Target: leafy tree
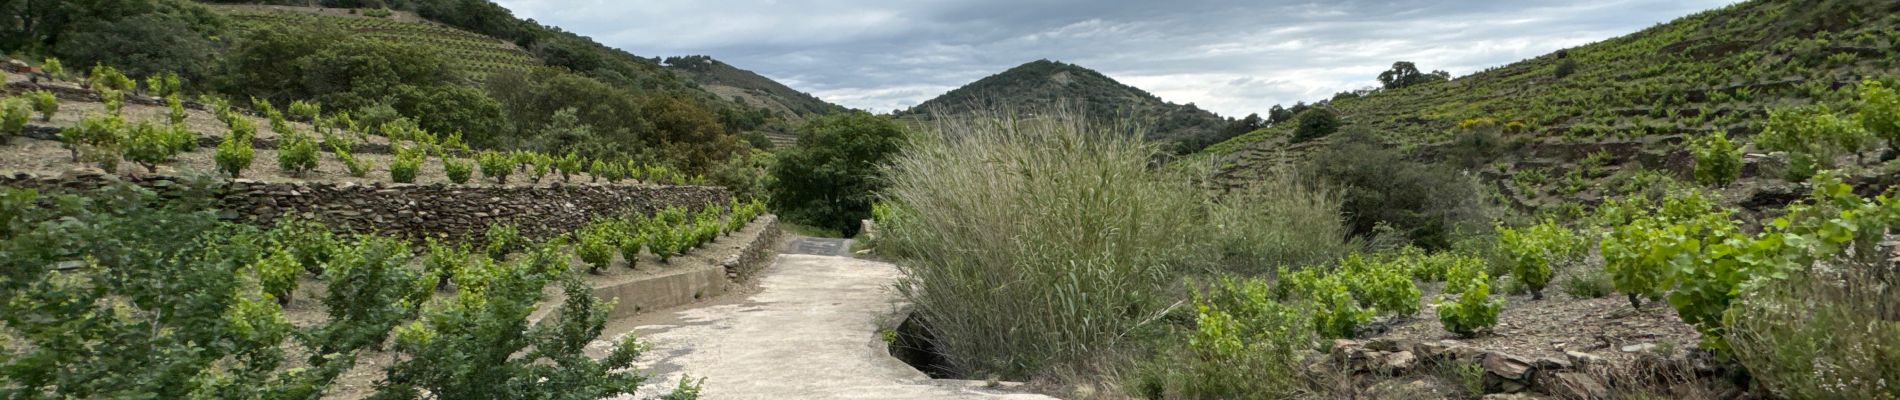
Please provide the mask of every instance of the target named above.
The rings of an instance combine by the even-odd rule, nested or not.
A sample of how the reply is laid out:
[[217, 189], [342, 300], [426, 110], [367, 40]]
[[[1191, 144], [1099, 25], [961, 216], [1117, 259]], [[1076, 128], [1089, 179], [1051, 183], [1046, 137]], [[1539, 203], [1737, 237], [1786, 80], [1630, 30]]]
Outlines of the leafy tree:
[[851, 234], [858, 229], [858, 221], [868, 217], [875, 193], [880, 187], [878, 168], [898, 152], [905, 135], [905, 129], [890, 119], [859, 112], [838, 114], [810, 120], [799, 129], [800, 145], [784, 152], [772, 166], [771, 173], [774, 181], [767, 187], [773, 207], [789, 220]]
[[1429, 74], [1421, 73], [1413, 62], [1400, 61], [1394, 63], [1391, 69], [1381, 73], [1378, 78], [1385, 89], [1396, 89], [1419, 84], [1443, 81], [1449, 79], [1449, 74], [1442, 71], [1435, 71]]
[[1300, 142], [1331, 135], [1339, 129], [1341, 122], [1337, 113], [1329, 108], [1321, 107], [1316, 107], [1298, 115], [1297, 126], [1294, 131], [1294, 142]]
[[1277, 125], [1277, 124], [1293, 120], [1295, 113], [1281, 106], [1276, 104], [1270, 110], [1268, 114], [1267, 123], [1269, 125]]
[[1383, 225], [1404, 234], [1416, 245], [1429, 249], [1447, 249], [1459, 234], [1479, 233], [1489, 228], [1490, 222], [1483, 209], [1478, 206], [1479, 192], [1475, 182], [1453, 169], [1442, 164], [1426, 164], [1408, 160], [1395, 150], [1388, 148], [1363, 131], [1348, 131], [1310, 157], [1306, 170], [1320, 181], [1342, 189], [1342, 209], [1351, 232], [1356, 236], [1371, 237]]

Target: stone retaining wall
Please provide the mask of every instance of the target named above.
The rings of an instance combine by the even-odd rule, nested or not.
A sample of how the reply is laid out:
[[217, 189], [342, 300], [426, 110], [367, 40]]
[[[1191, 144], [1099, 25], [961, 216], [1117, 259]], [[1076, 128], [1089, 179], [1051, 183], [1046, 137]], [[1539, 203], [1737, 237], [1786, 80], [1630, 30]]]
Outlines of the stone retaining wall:
[[646, 213], [669, 206], [697, 208], [710, 203], [725, 205], [730, 199], [730, 193], [722, 187], [582, 184], [558, 184], [538, 186], [367, 184], [261, 182], [248, 180], [218, 181], [208, 193], [189, 191], [188, 178], [166, 177], [125, 177], [97, 174], [81, 174], [55, 177], [20, 174], [0, 177], [0, 185], [46, 190], [89, 190], [120, 180], [153, 189], [165, 196], [210, 196], [222, 211], [224, 219], [268, 226], [285, 217], [296, 216], [318, 220], [341, 233], [378, 233], [418, 240], [429, 238], [453, 240], [480, 237], [491, 223], [517, 223], [525, 237], [537, 240], [576, 230], [595, 217], [630, 210]]

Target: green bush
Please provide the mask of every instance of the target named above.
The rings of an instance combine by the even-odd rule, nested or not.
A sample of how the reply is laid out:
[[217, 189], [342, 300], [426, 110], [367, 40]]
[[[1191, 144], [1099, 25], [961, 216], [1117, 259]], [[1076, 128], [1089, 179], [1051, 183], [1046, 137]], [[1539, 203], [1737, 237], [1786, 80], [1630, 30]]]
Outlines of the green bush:
[[516, 165], [512, 156], [490, 150], [480, 153], [477, 158], [483, 176], [494, 179], [497, 184], [506, 184], [506, 179], [513, 171]]
[[1342, 274], [1330, 274], [1317, 279], [1305, 300], [1312, 310], [1313, 324], [1317, 333], [1324, 338], [1353, 338], [1357, 333], [1358, 327], [1370, 321], [1376, 315], [1377, 310], [1363, 307], [1353, 296], [1347, 283], [1349, 278]]
[[1614, 293], [1615, 288], [1609, 274], [1605, 270], [1592, 268], [1581, 271], [1573, 271], [1560, 281], [1560, 285], [1564, 292], [1575, 298], [1582, 299], [1602, 298]]
[[1820, 171], [1835, 168], [1835, 158], [1845, 154], [1856, 154], [1873, 138], [1861, 125], [1838, 115], [1824, 105], [1815, 107], [1771, 111], [1769, 120], [1761, 133], [1755, 137], [1756, 144], [1767, 150], [1787, 152], [1790, 158], [1787, 179], [1795, 181], [1804, 181]]
[[1862, 84], [1860, 95], [1861, 105], [1856, 118], [1862, 127], [1876, 136], [1887, 141], [1891, 148], [1900, 149], [1900, 94], [1896, 94], [1895, 90], [1878, 81], [1867, 81]]
[[290, 175], [300, 177], [305, 173], [318, 167], [319, 157], [318, 142], [308, 135], [294, 131], [280, 131], [279, 141], [277, 151], [277, 162], [281, 170]]
[[214, 153], [214, 159], [219, 169], [234, 179], [239, 177], [243, 170], [247, 169], [253, 163], [254, 151], [249, 135], [241, 135], [234, 131], [231, 135], [227, 135], [221, 142]]
[[4, 144], [10, 137], [23, 135], [27, 124], [31, 120], [32, 106], [24, 99], [8, 98], [0, 101], [0, 144]]
[[513, 224], [493, 224], [488, 227], [484, 234], [484, 242], [483, 249], [490, 258], [497, 260], [505, 260], [507, 255], [525, 248], [527, 241], [522, 237], [518, 227]]
[[610, 266], [617, 249], [612, 231], [599, 223], [595, 223], [583, 228], [578, 234], [575, 246], [575, 251], [580, 258], [589, 265], [589, 272], [596, 274]]
[[527, 153], [528, 162], [531, 166], [530, 173], [531, 182], [537, 184], [550, 172], [555, 162], [554, 158], [548, 155], [533, 153]]
[[114, 67], [101, 64], [95, 64], [88, 78], [88, 87], [102, 92], [106, 89], [122, 92], [137, 90], [137, 82], [131, 79]]
[[346, 167], [346, 171], [349, 176], [359, 178], [366, 177], [373, 168], [373, 162], [370, 160], [356, 158], [346, 147], [332, 147], [332, 151], [342, 164]]
[[63, 63], [57, 58], [47, 57], [42, 64], [43, 71], [49, 76], [56, 80], [65, 80], [69, 78], [68, 73], [64, 68]]
[[123, 91], [108, 89], [101, 89], [97, 91], [100, 96], [105, 109], [109, 113], [115, 115], [121, 115], [124, 105]]
[[576, 154], [571, 152], [555, 161], [555, 166], [561, 176], [563, 182], [569, 182], [572, 175], [577, 174], [581, 172], [582, 164], [581, 158]]
[[288, 115], [298, 121], [315, 123], [321, 113], [321, 106], [315, 103], [300, 100], [296, 100], [289, 103], [287, 107]]
[[1562, 264], [1578, 259], [1584, 254], [1585, 241], [1574, 232], [1548, 220], [1540, 224], [1520, 229], [1501, 226], [1497, 228], [1500, 248], [1509, 267], [1509, 273], [1517, 282], [1524, 284], [1534, 299], [1542, 300], [1542, 291], [1548, 284], [1553, 274], [1553, 264]]
[[1296, 127], [1294, 131], [1293, 142], [1301, 142], [1331, 135], [1336, 132], [1342, 125], [1337, 112], [1325, 107], [1316, 107], [1307, 110], [1296, 117]]
[[1348, 255], [1339, 261], [1339, 267], [1335, 272], [1347, 285], [1349, 291], [1361, 307], [1379, 314], [1406, 316], [1413, 316], [1420, 310], [1421, 292], [1413, 281], [1406, 263], [1363, 256], [1357, 253]]
[[1726, 135], [1720, 132], [1713, 132], [1691, 141], [1690, 149], [1695, 161], [1694, 174], [1698, 183], [1715, 186], [1725, 186], [1739, 178], [1742, 166], [1742, 149], [1729, 140]]
[[[859, 112], [837, 114], [811, 120], [799, 128], [801, 145], [777, 153], [778, 161], [770, 166], [767, 190], [772, 207], [789, 221], [837, 231], [847, 235], [855, 235], [861, 220], [867, 218], [876, 193], [882, 186], [880, 167], [897, 154], [905, 135], [905, 128], [892, 119]], [[647, 171], [649, 181], [681, 184], [680, 176], [664, 169]]]
[[1315, 346], [1312, 324], [1298, 307], [1282, 304], [1268, 297], [1268, 287], [1263, 281], [1223, 279], [1206, 291], [1194, 296], [1195, 324], [1186, 344], [1187, 356], [1181, 363], [1167, 366], [1177, 376], [1169, 381], [1172, 391], [1186, 398], [1293, 398], [1304, 383], [1302, 370], [1307, 352]]
[[256, 277], [264, 293], [270, 295], [280, 305], [287, 305], [292, 301], [294, 292], [299, 283], [299, 279], [305, 271], [289, 251], [279, 248], [271, 249], [270, 254], [250, 265], [251, 273]]
[[1796, 269], [1786, 278], [1767, 280], [1735, 301], [1729, 313], [1728, 342], [1740, 363], [1745, 366], [1751, 377], [1782, 399], [1890, 399], [1900, 395], [1892, 382], [1900, 382], [1900, 340], [1900, 328], [1893, 305], [1900, 304], [1900, 288], [1893, 287], [1891, 264], [1883, 261], [1868, 262], [1841, 258], [1828, 258], [1835, 271]]
[[401, 183], [414, 183], [424, 158], [417, 156], [398, 156], [393, 159], [389, 168], [392, 182]]
[[71, 152], [73, 162], [82, 161], [82, 154], [90, 156], [86, 158], [109, 158], [115, 165], [119, 157], [118, 147], [126, 134], [125, 121], [117, 115], [89, 115], [76, 125], [62, 130], [60, 134], [61, 140]]
[[177, 95], [164, 97], [168, 110], [168, 119], [171, 125], [181, 125], [185, 123], [188, 117], [187, 109], [183, 106], [182, 99]]
[[28, 94], [31, 100], [33, 109], [40, 114], [42, 122], [49, 121], [59, 111], [59, 100], [53, 93], [43, 90], [37, 90]]
[[1382, 144], [1367, 131], [1350, 130], [1334, 138], [1325, 148], [1310, 156], [1306, 171], [1323, 184], [1340, 189], [1346, 224], [1353, 235], [1370, 239], [1383, 225], [1402, 234], [1415, 245], [1430, 250], [1447, 249], [1459, 236], [1482, 233], [1490, 228], [1491, 220], [1482, 200], [1477, 182], [1459, 171], [1441, 164], [1421, 164]]
[[473, 172], [474, 165], [472, 161], [467, 159], [454, 157], [443, 157], [442, 162], [445, 173], [451, 182], [457, 184], [464, 184], [468, 182]]
[[1440, 302], [1436, 308], [1441, 323], [1446, 330], [1465, 337], [1470, 337], [1490, 328], [1498, 322], [1498, 317], [1503, 307], [1503, 300], [1490, 299], [1490, 289], [1487, 276], [1479, 271], [1475, 278], [1464, 282], [1459, 287], [1465, 290], [1458, 292], [1453, 292], [1448, 289], [1446, 293], [1456, 298]]
[[149, 173], [156, 173], [157, 164], [171, 160], [178, 153], [179, 147], [175, 138], [169, 129], [142, 122], [131, 127], [125, 139], [122, 156], [126, 159], [146, 168]]

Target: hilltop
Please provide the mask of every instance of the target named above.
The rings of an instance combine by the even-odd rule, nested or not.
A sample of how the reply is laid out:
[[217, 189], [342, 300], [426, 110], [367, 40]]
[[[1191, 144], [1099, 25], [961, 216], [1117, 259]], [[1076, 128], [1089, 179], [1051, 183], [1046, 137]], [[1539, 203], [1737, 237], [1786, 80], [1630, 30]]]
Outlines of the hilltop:
[[[1512, 182], [1498, 185], [1521, 206], [1550, 205], [1554, 199], [1594, 199], [1612, 195], [1603, 183], [1648, 170], [1686, 178], [1688, 153], [1680, 144], [1690, 137], [1719, 133], [1743, 143], [1752, 143], [1770, 111], [1816, 105], [1851, 113], [1854, 86], [1867, 79], [1892, 79], [1900, 69], [1894, 47], [1900, 40], [1900, 3], [1862, 0], [1818, 2], [1750, 1], [1692, 15], [1624, 36], [1564, 50], [1445, 81], [1365, 92], [1343, 92], [1312, 107], [1336, 111], [1345, 130], [1364, 130], [1421, 158], [1445, 159], [1469, 153], [1459, 143], [1489, 143], [1484, 156], [1460, 160], [1492, 180]], [[1327, 140], [1295, 141], [1293, 123], [1282, 123], [1260, 129], [1207, 148], [1197, 156], [1213, 159], [1222, 169], [1215, 180], [1231, 185], [1245, 185], [1275, 166], [1298, 161]], [[1773, 181], [1763, 157], [1751, 156], [1743, 180]], [[1751, 147], [1750, 154], [1767, 153]]]
[[[705, 90], [740, 105], [765, 109], [780, 117], [788, 125], [797, 125], [808, 118], [846, 110], [841, 106], [830, 103], [804, 92], [799, 91], [762, 75], [736, 67], [708, 56], [695, 55], [665, 58], [664, 64], [667, 69], [679, 73]], [[796, 138], [788, 129], [778, 129], [765, 132], [777, 145], [787, 145], [795, 142]]]
[[1079, 107], [1090, 121], [1123, 121], [1129, 119], [1150, 125], [1147, 137], [1154, 140], [1178, 143], [1211, 142], [1206, 138], [1215, 137], [1228, 123], [1219, 116], [1190, 104], [1179, 105], [1165, 101], [1141, 89], [1126, 85], [1096, 71], [1076, 65], [1039, 59], [968, 84], [897, 114], [911, 116], [939, 115], [944, 116], [964, 115], [981, 110], [1041, 110]]

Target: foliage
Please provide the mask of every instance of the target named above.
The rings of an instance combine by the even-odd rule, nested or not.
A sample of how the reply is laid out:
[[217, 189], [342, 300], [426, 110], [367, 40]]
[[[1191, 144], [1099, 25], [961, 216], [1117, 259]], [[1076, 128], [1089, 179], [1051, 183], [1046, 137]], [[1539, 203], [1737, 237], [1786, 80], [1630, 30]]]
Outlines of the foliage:
[[42, 122], [49, 121], [59, 111], [59, 102], [57, 97], [51, 92], [43, 90], [35, 90], [27, 95], [31, 102], [33, 110], [40, 114]]
[[1756, 138], [1756, 143], [1764, 149], [1789, 152], [1789, 162], [1788, 179], [1798, 181], [1804, 180], [1822, 170], [1831, 169], [1835, 166], [1835, 158], [1848, 153], [1856, 153], [1865, 146], [1871, 137], [1860, 125], [1836, 114], [1826, 106], [1772, 111], [1763, 132]]
[[1560, 286], [1564, 292], [1575, 298], [1582, 299], [1589, 299], [1605, 297], [1615, 292], [1615, 286], [1606, 270], [1592, 268], [1581, 271], [1574, 271], [1566, 276], [1564, 280], [1560, 281]]
[[1891, 148], [1900, 148], [1900, 94], [1896, 94], [1894, 89], [1878, 81], [1868, 81], [1861, 84], [1860, 99], [1862, 103], [1856, 117], [1858, 121], [1865, 130], [1886, 141]]
[[114, 115], [121, 115], [124, 104], [123, 91], [108, 89], [100, 89], [96, 91], [100, 96], [103, 104], [107, 112]]
[[188, 133], [142, 122], [128, 129], [124, 142], [123, 151], [124, 158], [145, 167], [150, 173], [156, 173], [157, 164], [171, 160], [180, 152], [181, 142], [196, 139]]
[[241, 133], [235, 129], [224, 138], [217, 147], [214, 155], [214, 159], [219, 169], [233, 179], [238, 178], [243, 170], [248, 169], [253, 160], [254, 152], [251, 135]]
[[596, 221], [577, 232], [577, 240], [575, 244], [575, 251], [581, 259], [589, 264], [589, 272], [597, 274], [610, 265], [617, 250], [614, 236], [618, 233], [610, 226]]
[[301, 176], [306, 172], [317, 169], [319, 160], [318, 142], [306, 133], [292, 130], [288, 131], [279, 131], [279, 143], [277, 151], [277, 161], [281, 170], [286, 172], [293, 176]]
[[518, 226], [511, 224], [493, 224], [488, 227], [484, 234], [483, 249], [490, 258], [497, 260], [505, 260], [509, 254], [522, 250], [528, 245], [528, 241], [521, 236]]
[[1341, 125], [1340, 119], [1336, 111], [1325, 107], [1315, 107], [1297, 116], [1295, 120], [1296, 127], [1292, 138], [1296, 142], [1309, 140], [1327, 136], [1337, 132]]
[[1449, 74], [1442, 71], [1435, 71], [1431, 73], [1421, 73], [1413, 62], [1398, 61], [1388, 70], [1383, 72], [1377, 77], [1385, 90], [1397, 89], [1422, 84], [1445, 81], [1449, 79]]
[[1477, 182], [1442, 164], [1423, 164], [1408, 160], [1396, 151], [1382, 145], [1365, 132], [1349, 131], [1312, 156], [1305, 171], [1323, 183], [1342, 189], [1342, 210], [1351, 233], [1361, 237], [1370, 237], [1379, 225], [1385, 225], [1405, 235], [1415, 245], [1430, 250], [1446, 249], [1461, 234], [1480, 233], [1489, 227], [1489, 218], [1480, 203]]
[[0, 101], [0, 144], [4, 144], [10, 136], [18, 136], [24, 134], [25, 128], [31, 117], [32, 110], [31, 105], [25, 99], [9, 98]]
[[506, 154], [493, 151], [484, 151], [477, 156], [477, 161], [480, 167], [481, 172], [484, 177], [495, 179], [497, 184], [506, 184], [506, 179], [515, 169], [516, 163], [513, 157]]
[[1633, 307], [1639, 307], [1642, 297], [1661, 298], [1673, 284], [1672, 259], [1678, 252], [1700, 250], [1704, 239], [1710, 230], [1718, 229], [1726, 231], [1730, 229], [1725, 217], [1716, 213], [1716, 207], [1696, 192], [1667, 198], [1661, 210], [1652, 211], [1640, 208], [1633, 209], [1627, 223], [1616, 226], [1599, 244], [1608, 271], [1618, 291], [1625, 293]]
[[138, 86], [136, 82], [112, 66], [103, 64], [95, 64], [88, 76], [87, 86], [96, 90], [107, 89], [122, 92], [136, 90]]
[[347, 146], [336, 145], [331, 147], [333, 153], [346, 168], [346, 171], [349, 176], [359, 178], [366, 177], [373, 167], [373, 161], [365, 159], [358, 159], [351, 153]]
[[851, 235], [859, 229], [859, 221], [868, 217], [875, 194], [881, 187], [881, 167], [898, 153], [905, 136], [905, 129], [888, 118], [859, 112], [836, 114], [811, 120], [799, 128], [800, 144], [778, 155], [778, 161], [771, 166], [772, 181], [767, 190], [773, 208], [790, 221], [835, 230]]
[[287, 107], [287, 115], [299, 121], [314, 123], [316, 122], [321, 113], [321, 106], [316, 103], [308, 102], [301, 100], [292, 100]]
[[[916, 315], [930, 322], [936, 345], [954, 371], [1011, 378], [1032, 374], [1059, 363], [1086, 358], [1113, 349], [1117, 339], [1168, 308], [1162, 287], [1180, 272], [1199, 264], [1204, 196], [1180, 177], [1148, 167], [1158, 148], [1107, 129], [1092, 127], [1080, 119], [1058, 115], [1036, 120], [992, 119], [940, 120], [932, 133], [919, 135], [888, 167], [885, 196], [909, 222], [882, 231], [895, 253], [924, 255], [898, 264], [905, 275], [896, 287], [916, 306]], [[821, 125], [884, 125], [861, 114], [829, 119]], [[798, 148], [829, 149], [839, 135], [814, 134]], [[852, 147], [886, 150], [885, 139], [865, 138]], [[776, 165], [807, 164], [796, 148]], [[878, 163], [865, 158], [845, 165], [867, 168]], [[866, 136], [897, 136], [893, 129], [879, 129], [889, 133], [856, 132]], [[795, 174], [774, 174], [783, 178], [809, 179]]]
[[473, 161], [464, 158], [454, 157], [443, 157], [442, 162], [445, 173], [451, 182], [457, 184], [463, 184], [467, 183], [473, 171], [474, 166]]
[[530, 174], [531, 182], [537, 184], [550, 172], [555, 160], [551, 157], [543, 154], [529, 153], [524, 153], [523, 156], [528, 159], [527, 164], [531, 165]]
[[43, 71], [49, 76], [56, 80], [67, 80], [68, 71], [65, 70], [64, 65], [58, 58], [49, 57], [44, 60], [42, 67]]
[[1247, 188], [1234, 191], [1210, 205], [1208, 218], [1212, 226], [1213, 240], [1225, 264], [1237, 271], [1256, 273], [1271, 271], [1280, 266], [1314, 265], [1335, 259], [1350, 250], [1346, 240], [1347, 232], [1340, 215], [1340, 199], [1335, 192], [1303, 183], [1292, 172], [1281, 171]]
[[1742, 149], [1729, 140], [1724, 133], [1715, 132], [1695, 139], [1690, 143], [1690, 152], [1695, 158], [1694, 174], [1698, 183], [1715, 186], [1725, 186], [1739, 178], [1742, 166]]
[[581, 172], [582, 162], [580, 158], [577, 154], [571, 152], [555, 161], [555, 167], [559, 172], [563, 182], [570, 182], [570, 176]]
[[188, 116], [186, 109], [183, 105], [182, 100], [178, 95], [164, 97], [168, 110], [167, 118], [171, 125], [179, 125], [184, 124]]
[[421, 166], [427, 156], [425, 150], [418, 148], [401, 148], [392, 144], [391, 148], [394, 156], [389, 168], [392, 181], [398, 183], [414, 183]]
[[[1350, 278], [1345, 274], [1326, 274], [1311, 282], [1311, 287], [1303, 299], [1311, 308], [1314, 329], [1322, 338], [1348, 338], [1355, 337], [1359, 326], [1369, 322], [1377, 313], [1376, 309], [1361, 306], [1361, 302], [1355, 299], [1348, 284]], [[1416, 311], [1416, 304], [1411, 307]], [[1411, 299], [1416, 302], [1417, 297]]]
[[1179, 371], [1172, 390], [1187, 398], [1290, 398], [1298, 396], [1306, 351], [1316, 345], [1311, 323], [1298, 307], [1279, 303], [1268, 297], [1268, 285], [1261, 281], [1224, 278], [1205, 291], [1194, 296], [1195, 317], [1194, 330], [1186, 341], [1187, 356], [1181, 365], [1170, 367]]
[[1770, 281], [1736, 299], [1730, 310], [1728, 340], [1735, 356], [1754, 379], [1782, 398], [1833, 398], [1888, 399], [1900, 397], [1892, 382], [1900, 381], [1900, 370], [1892, 367], [1900, 362], [1900, 314], [1892, 306], [1900, 303], [1900, 290], [1892, 285], [1894, 274], [1885, 261], [1868, 262], [1842, 258], [1829, 260], [1839, 268], [1798, 270], [1786, 278]]
[[1502, 299], [1491, 299], [1487, 275], [1478, 271], [1475, 279], [1465, 280], [1461, 292], [1453, 292], [1448, 289], [1446, 293], [1456, 298], [1440, 302], [1437, 306], [1437, 312], [1441, 323], [1446, 330], [1462, 336], [1470, 337], [1495, 325], [1503, 306]]
[[116, 114], [110, 115], [90, 115], [84, 118], [77, 124], [61, 131], [61, 139], [72, 152], [74, 161], [80, 161], [87, 150], [95, 150], [91, 152], [108, 157], [114, 164], [119, 158], [119, 148], [125, 139], [126, 129], [124, 120]]
[[1549, 282], [1553, 274], [1553, 264], [1563, 264], [1573, 262], [1585, 255], [1587, 245], [1582, 237], [1552, 220], [1547, 220], [1540, 224], [1520, 229], [1500, 226], [1497, 230], [1500, 246], [1509, 265], [1510, 274], [1519, 282], [1526, 285], [1535, 299], [1542, 299], [1542, 291]]

